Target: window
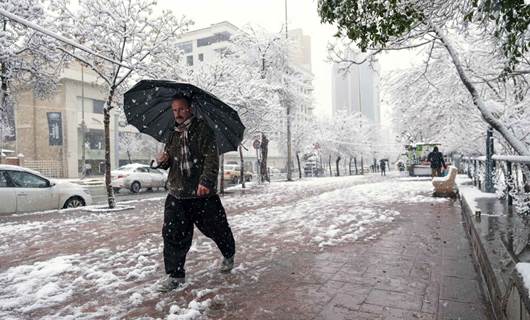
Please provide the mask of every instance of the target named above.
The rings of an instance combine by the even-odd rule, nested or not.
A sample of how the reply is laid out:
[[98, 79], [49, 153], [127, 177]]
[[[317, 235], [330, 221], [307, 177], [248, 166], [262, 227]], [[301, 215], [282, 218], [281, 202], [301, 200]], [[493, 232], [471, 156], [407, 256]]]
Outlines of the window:
[[145, 168], [143, 167], [139, 167], [135, 169], [135, 172], [147, 173], [149, 171]]
[[198, 60], [202, 62], [203, 60], [204, 62], [204, 54], [203, 53], [199, 53], [198, 56]]
[[3, 187], [8, 187], [8, 182], [4, 171], [0, 171], [0, 188]]
[[186, 61], [188, 66], [193, 66], [193, 57], [191, 54], [190, 56], [186, 56]]
[[157, 169], [149, 168], [148, 169], [150, 173], [159, 174], [161, 175], [163, 173]]
[[192, 41], [187, 41], [185, 42], [179, 43], [176, 45], [177, 49], [181, 50], [185, 54], [191, 53], [193, 50], [193, 48]]
[[96, 113], [103, 114], [103, 110], [104, 108], [105, 102], [101, 100], [94, 100], [96, 99], [92, 100], [93, 106], [93, 112]]
[[198, 39], [197, 42], [197, 47], [201, 47], [210, 45], [218, 42], [227, 41], [230, 39], [231, 35], [230, 33], [225, 31], [226, 32], [215, 33], [214, 35], [207, 37]]
[[228, 48], [224, 47], [219, 48], [213, 50], [219, 54], [219, 56], [224, 57], [230, 54], [232, 54], [232, 50], [231, 52]]
[[31, 173], [19, 171], [7, 171], [11, 179], [16, 187], [25, 188], [44, 188], [49, 186], [48, 181]]
[[86, 134], [86, 140], [88, 144], [89, 149], [102, 150], [104, 146], [104, 134], [102, 130], [94, 130], [90, 129]]

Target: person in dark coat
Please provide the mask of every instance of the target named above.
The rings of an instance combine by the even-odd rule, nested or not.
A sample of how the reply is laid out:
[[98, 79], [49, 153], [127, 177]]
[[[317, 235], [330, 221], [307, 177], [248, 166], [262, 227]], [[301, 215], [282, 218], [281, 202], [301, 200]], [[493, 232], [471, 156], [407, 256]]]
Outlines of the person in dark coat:
[[194, 224], [206, 236], [214, 241], [224, 257], [220, 272], [230, 272], [234, 265], [235, 243], [232, 232], [227, 220], [226, 214], [216, 190], [218, 172], [219, 168], [219, 158], [214, 131], [208, 126], [204, 120], [194, 117], [191, 111], [191, 102], [187, 97], [178, 95], [173, 97], [171, 105], [176, 121], [175, 131], [171, 133], [163, 153], [156, 156], [159, 167], [170, 170], [168, 178], [168, 195], [165, 202], [164, 221], [162, 232], [164, 243], [164, 259], [165, 271], [168, 276], [160, 285], [159, 291], [166, 292], [174, 289], [185, 283], [185, 260], [192, 243]]
[[380, 164], [381, 174], [382, 176], [386, 176], [386, 164], [385, 160], [380, 160]]
[[428, 154], [428, 161], [430, 161], [430, 164], [432, 172], [432, 177], [438, 177], [442, 176], [441, 172], [441, 168], [446, 166], [442, 153], [440, 152], [439, 151], [437, 146], [433, 147], [433, 151]]

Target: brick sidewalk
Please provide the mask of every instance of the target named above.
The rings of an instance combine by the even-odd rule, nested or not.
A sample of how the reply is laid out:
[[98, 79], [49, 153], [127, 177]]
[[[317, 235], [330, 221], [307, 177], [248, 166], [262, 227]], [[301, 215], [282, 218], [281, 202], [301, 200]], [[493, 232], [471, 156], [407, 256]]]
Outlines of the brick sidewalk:
[[[33, 281], [53, 285], [67, 296], [58, 302], [47, 300], [48, 306], [26, 310], [16, 307], [0, 310], [14, 318], [52, 318], [58, 315], [99, 319], [117, 318], [140, 319], [225, 319], [229, 320], [340, 319], [490, 319], [489, 314], [470, 255], [470, 248], [464, 232], [458, 202], [433, 200], [427, 192], [420, 198], [414, 190], [428, 190], [430, 182], [406, 182], [399, 186], [391, 177], [368, 176], [340, 179], [314, 180], [290, 184], [287, 193], [283, 187], [235, 192], [223, 199], [237, 240], [236, 270], [227, 275], [216, 272], [220, 259], [219, 253], [210, 241], [197, 233], [186, 265], [188, 277], [186, 286], [165, 295], [155, 292], [156, 283], [163, 274], [160, 228], [162, 223], [163, 199], [137, 202], [135, 210], [114, 213], [58, 212], [23, 216], [4, 217], [3, 222], [4, 234], [0, 259], [0, 276], [4, 275], [2, 284], [10, 288], [0, 299], [24, 298], [13, 294], [15, 288], [40, 288]], [[349, 244], [326, 246], [321, 250], [312, 241], [311, 235], [292, 233], [304, 216], [296, 216], [294, 223], [287, 220], [296, 212], [315, 218], [315, 205], [321, 194], [332, 194], [337, 190], [352, 193], [356, 198], [364, 187], [370, 190], [401, 190], [407, 201], [392, 204], [384, 197], [364, 195], [368, 199], [366, 203], [342, 202], [328, 212], [322, 212], [328, 219], [350, 210], [374, 209], [378, 212], [396, 210], [400, 212], [393, 220], [365, 225], [367, 238], [340, 242]], [[33, 270], [35, 277], [41, 275], [37, 265], [53, 266], [56, 258], [63, 265], [73, 264], [54, 278], [25, 279], [26, 270]], [[255, 221], [273, 215], [280, 215], [282, 219], [275, 221]], [[262, 228], [271, 225], [265, 232], [255, 231], [249, 226]], [[6, 274], [18, 269], [17, 280]], [[333, 222], [337, 228], [348, 228], [338, 220]], [[410, 188], [410, 183], [420, 183], [419, 188]], [[32, 306], [23, 301], [16, 306]], [[244, 218], [252, 222], [243, 227]], [[330, 207], [317, 207], [320, 211]]]
[[492, 318], [480, 287], [479, 277], [473, 265], [470, 248], [463, 228], [458, 202], [448, 201], [434, 204], [424, 203], [400, 205], [398, 210], [403, 213], [374, 239], [359, 241], [351, 245], [326, 249], [325, 253], [309, 252], [296, 252], [271, 263], [272, 267], [250, 288], [240, 284], [239, 291], [231, 292], [229, 305], [219, 309], [217, 314], [213, 305], [206, 315], [210, 318], [239, 319], [395, 319], [448, 319], [483, 320]]

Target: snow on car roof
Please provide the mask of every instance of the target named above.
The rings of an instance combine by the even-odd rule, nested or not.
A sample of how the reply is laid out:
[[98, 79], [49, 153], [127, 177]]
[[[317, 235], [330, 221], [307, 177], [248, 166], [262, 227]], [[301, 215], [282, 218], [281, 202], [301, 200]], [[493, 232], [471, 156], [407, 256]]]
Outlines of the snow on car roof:
[[15, 165], [4, 164], [0, 164], [0, 170], [7, 170], [24, 171], [28, 172], [44, 177], [40, 172], [29, 168]]

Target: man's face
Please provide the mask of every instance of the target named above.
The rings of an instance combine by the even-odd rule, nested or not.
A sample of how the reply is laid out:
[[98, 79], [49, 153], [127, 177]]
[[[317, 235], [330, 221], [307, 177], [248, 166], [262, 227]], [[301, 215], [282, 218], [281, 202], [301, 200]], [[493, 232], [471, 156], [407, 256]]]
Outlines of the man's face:
[[187, 100], [181, 99], [177, 99], [172, 101], [171, 105], [174, 116], [177, 123], [180, 124], [187, 120], [188, 119], [192, 116], [192, 114], [191, 110], [186, 101]]

